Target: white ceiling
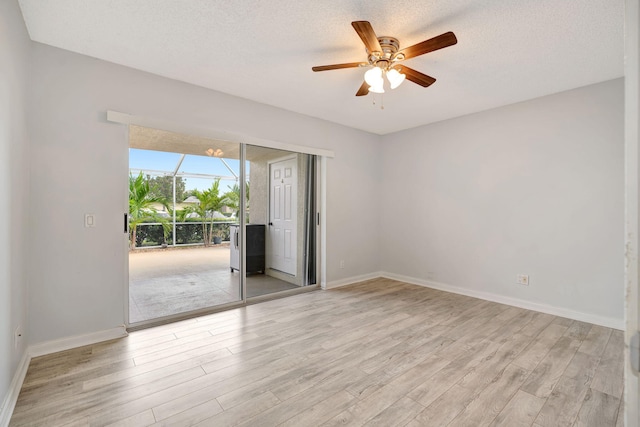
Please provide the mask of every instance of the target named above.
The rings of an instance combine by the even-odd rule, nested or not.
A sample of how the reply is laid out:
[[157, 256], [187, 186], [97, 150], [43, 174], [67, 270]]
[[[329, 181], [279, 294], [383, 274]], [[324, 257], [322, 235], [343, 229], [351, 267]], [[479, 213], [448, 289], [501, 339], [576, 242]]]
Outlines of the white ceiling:
[[[384, 134], [533, 98], [623, 76], [623, 31], [624, 9], [622, 0], [383, 0], [53, 0], [19, 0], [28, 30], [32, 40], [278, 107], [375, 133]], [[405, 64], [438, 79], [430, 88], [423, 88], [407, 81], [395, 91], [388, 90], [373, 106], [374, 95], [355, 98], [365, 70], [357, 68], [313, 73], [311, 66], [366, 60], [365, 48], [350, 24], [354, 20], [369, 20], [377, 34], [397, 37], [402, 48], [451, 30], [458, 38], [458, 45], [407, 60]]]

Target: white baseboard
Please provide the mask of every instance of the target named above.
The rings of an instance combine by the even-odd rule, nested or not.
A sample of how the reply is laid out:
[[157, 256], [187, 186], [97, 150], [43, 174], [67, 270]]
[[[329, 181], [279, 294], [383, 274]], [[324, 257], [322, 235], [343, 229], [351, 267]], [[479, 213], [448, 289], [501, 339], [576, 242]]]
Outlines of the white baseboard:
[[14, 376], [8, 392], [0, 409], [0, 427], [7, 427], [11, 418], [31, 360], [32, 358], [87, 345], [109, 340], [123, 337], [128, 335], [124, 325], [119, 327], [87, 334], [79, 335], [29, 346], [26, 350], [22, 358]]
[[536, 303], [528, 301], [496, 294], [468, 289], [437, 282], [429, 281], [382, 271], [381, 276], [387, 278], [426, 287], [477, 298], [517, 307], [549, 314], [589, 323], [620, 330], [625, 330], [625, 324], [624, 319], [620, 319], [586, 313], [549, 305]]
[[383, 272], [375, 272], [373, 273], [363, 275], [355, 276], [339, 280], [328, 282], [324, 284], [323, 289], [331, 289], [349, 285], [364, 281], [378, 278], [383, 277]]
[[50, 341], [30, 346], [28, 350], [31, 357], [36, 357], [40, 356], [96, 343], [113, 339], [121, 338], [127, 336], [128, 334], [124, 325], [118, 327], [106, 330], [85, 334]]
[[25, 351], [15, 373], [4, 400], [0, 409], [0, 427], [6, 427], [8, 426], [20, 392], [25, 377], [28, 369], [31, 358], [29, 352]]

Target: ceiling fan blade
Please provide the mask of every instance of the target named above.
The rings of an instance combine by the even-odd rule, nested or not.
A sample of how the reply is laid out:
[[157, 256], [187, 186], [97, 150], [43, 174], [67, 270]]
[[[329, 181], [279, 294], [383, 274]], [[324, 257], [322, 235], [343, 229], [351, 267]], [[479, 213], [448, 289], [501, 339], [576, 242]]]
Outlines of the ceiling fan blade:
[[405, 59], [411, 58], [453, 45], [457, 43], [457, 38], [453, 32], [448, 32], [406, 48], [399, 51], [396, 56], [403, 54]]
[[436, 79], [432, 77], [410, 68], [403, 65], [399, 65], [392, 68], [396, 69], [399, 72], [405, 75], [407, 80], [409, 80], [423, 87], [427, 87], [434, 83]]
[[312, 67], [312, 70], [316, 72], [320, 71], [324, 71], [337, 69], [350, 68], [354, 68], [359, 67], [362, 65], [367, 65], [367, 63], [360, 62], [357, 62], [353, 63], [349, 63], [337, 64], [322, 66], [316, 66]]
[[369, 92], [369, 83], [368, 85], [366, 81], [364, 82], [363, 82], [356, 94], [356, 96], [363, 96], [368, 94]]
[[371, 25], [368, 21], [355, 21], [351, 23], [353, 27], [358, 34], [362, 40], [365, 46], [369, 52], [381, 52], [382, 49], [375, 33]]

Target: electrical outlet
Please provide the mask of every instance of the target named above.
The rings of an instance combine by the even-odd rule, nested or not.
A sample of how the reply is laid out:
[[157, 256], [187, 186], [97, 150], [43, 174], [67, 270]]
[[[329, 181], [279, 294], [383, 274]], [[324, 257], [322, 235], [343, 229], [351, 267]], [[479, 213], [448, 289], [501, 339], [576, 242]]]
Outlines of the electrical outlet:
[[14, 334], [14, 349], [18, 349], [22, 336], [22, 334], [21, 327], [19, 326], [15, 329]]
[[345, 261], [344, 260], [340, 260], [339, 267], [340, 269], [344, 269], [345, 265]]
[[516, 283], [520, 285], [528, 286], [529, 284], [529, 276], [524, 274], [518, 274], [517, 277]]

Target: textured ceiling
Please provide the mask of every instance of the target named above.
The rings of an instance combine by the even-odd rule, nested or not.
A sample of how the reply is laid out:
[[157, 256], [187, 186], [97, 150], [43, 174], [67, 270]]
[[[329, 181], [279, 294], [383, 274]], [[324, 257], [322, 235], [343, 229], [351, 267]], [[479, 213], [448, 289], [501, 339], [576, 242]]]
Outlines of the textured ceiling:
[[203, 156], [207, 155], [212, 156], [207, 151], [213, 152], [219, 149], [222, 153], [219, 157], [223, 157], [229, 159], [239, 159], [239, 144], [231, 142], [187, 135], [161, 130], [132, 125], [129, 128], [129, 147], [139, 149], [161, 151]]
[[[488, 109], [623, 76], [623, 0], [428, 0], [424, 1], [338, 0], [242, 0], [19, 0], [20, 5], [32, 40], [293, 111], [375, 133], [383, 134]], [[366, 60], [363, 44], [349, 23], [356, 20], [369, 20], [377, 34], [398, 37], [402, 48], [451, 30], [458, 38], [458, 45], [407, 60], [405, 64], [438, 79], [430, 88], [423, 88], [407, 81], [397, 89], [377, 96], [354, 97], [362, 81], [363, 69], [347, 69], [313, 73], [311, 66]]]
[[[129, 125], [129, 147], [133, 148], [177, 153], [194, 155], [222, 157], [226, 159], [240, 159], [239, 143], [194, 136], [134, 125]], [[251, 162], [259, 161], [263, 162], [293, 153], [288, 151], [251, 145], [246, 147], [246, 159]], [[220, 152], [216, 156], [212, 152]]]

